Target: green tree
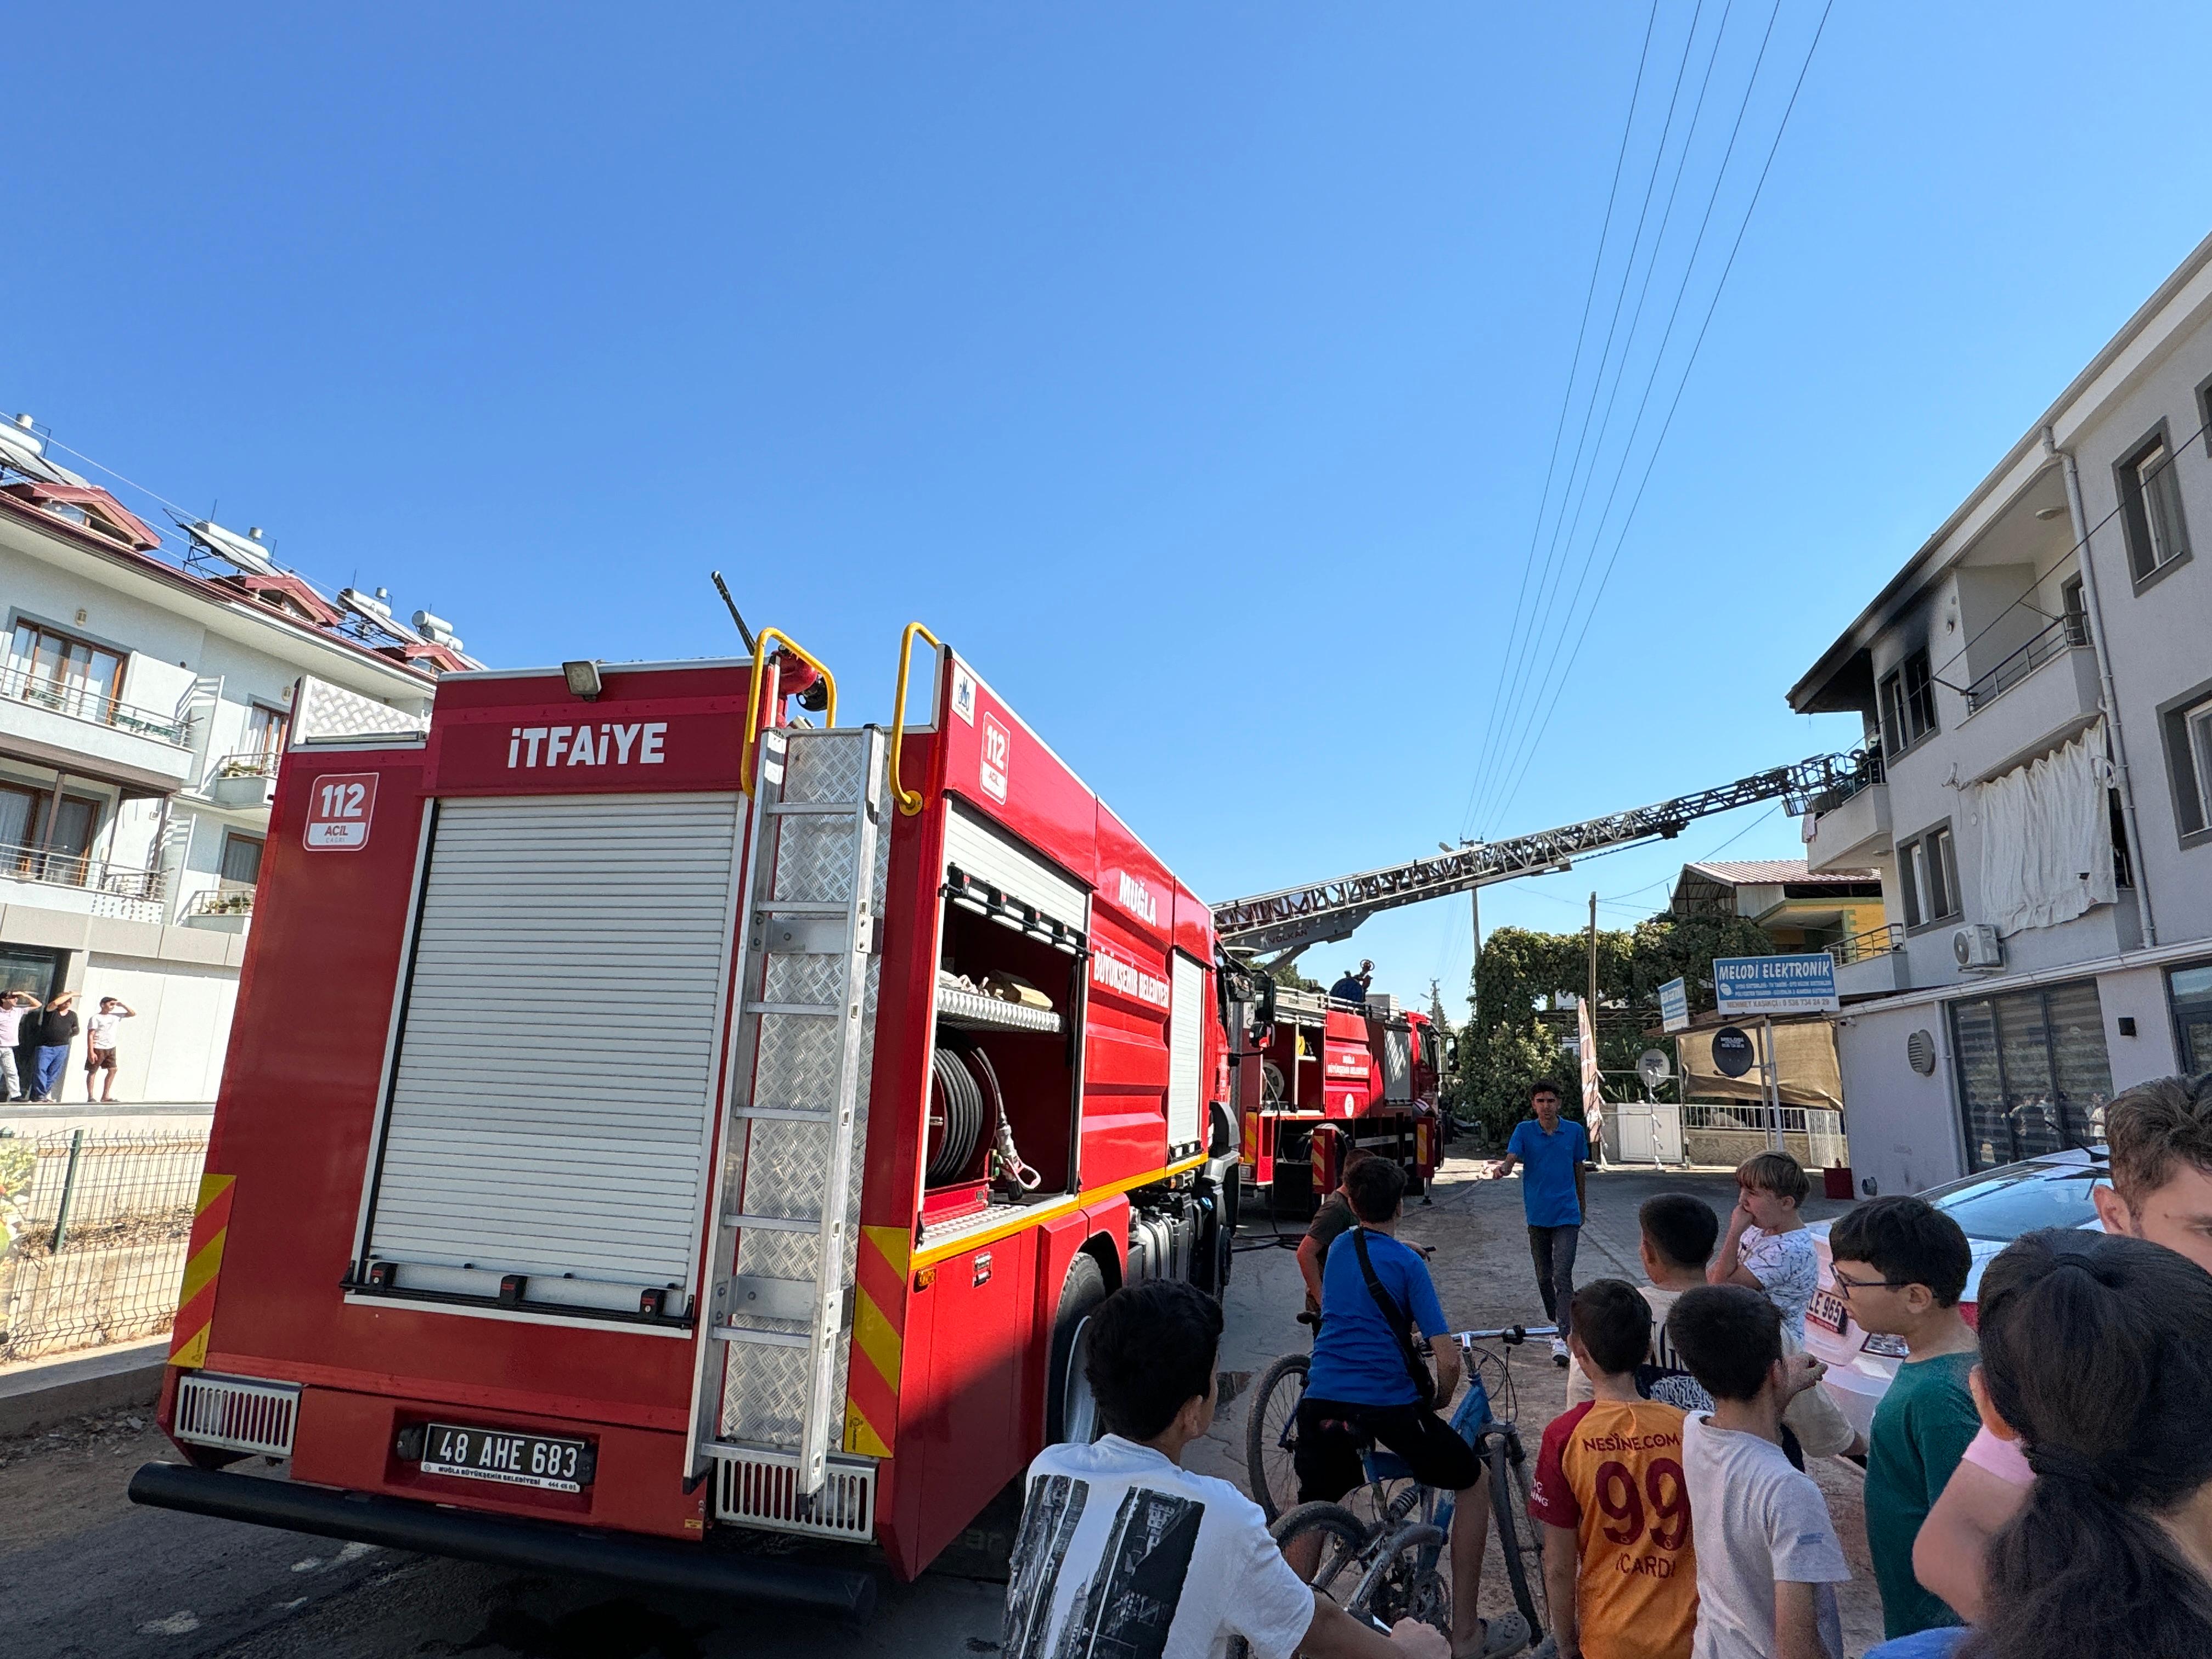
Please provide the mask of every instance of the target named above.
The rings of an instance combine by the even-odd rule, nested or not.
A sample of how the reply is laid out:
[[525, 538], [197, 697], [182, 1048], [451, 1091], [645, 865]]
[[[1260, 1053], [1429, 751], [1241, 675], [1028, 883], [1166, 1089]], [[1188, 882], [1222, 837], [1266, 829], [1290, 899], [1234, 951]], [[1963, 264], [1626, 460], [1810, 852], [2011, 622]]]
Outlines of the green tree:
[[[1555, 1084], [1571, 1108], [1580, 1098], [1577, 1064], [1540, 1016], [1588, 990], [1590, 942], [1586, 933], [1553, 934], [1505, 927], [1487, 935], [1474, 982], [1476, 1016], [1461, 1035], [1453, 1098], [1457, 1111], [1479, 1119], [1497, 1143], [1525, 1113], [1528, 1091], [1539, 1080]], [[1657, 988], [1674, 977], [1684, 978], [1692, 1013], [1713, 1006], [1711, 964], [1714, 957], [1771, 954], [1776, 945], [1754, 923], [1735, 916], [1678, 917], [1662, 913], [1626, 931], [1601, 930], [1596, 936], [1599, 1064], [1606, 1072], [1629, 1071], [1658, 1026]]]

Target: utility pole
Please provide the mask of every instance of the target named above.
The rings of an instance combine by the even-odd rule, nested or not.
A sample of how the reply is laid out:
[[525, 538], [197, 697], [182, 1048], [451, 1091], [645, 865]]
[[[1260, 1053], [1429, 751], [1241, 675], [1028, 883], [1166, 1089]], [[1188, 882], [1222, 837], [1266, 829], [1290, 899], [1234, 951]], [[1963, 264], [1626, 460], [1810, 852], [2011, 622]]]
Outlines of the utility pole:
[[1470, 976], [1470, 991], [1468, 999], [1471, 1019], [1480, 1012], [1477, 1004], [1477, 991], [1481, 941], [1481, 930], [1480, 916], [1480, 886], [1469, 888], [1473, 945]]
[[1588, 944], [1588, 997], [1591, 1012], [1593, 1033], [1595, 1033], [1598, 1003], [1598, 988], [1596, 923], [1597, 895], [1593, 891], [1589, 896]]

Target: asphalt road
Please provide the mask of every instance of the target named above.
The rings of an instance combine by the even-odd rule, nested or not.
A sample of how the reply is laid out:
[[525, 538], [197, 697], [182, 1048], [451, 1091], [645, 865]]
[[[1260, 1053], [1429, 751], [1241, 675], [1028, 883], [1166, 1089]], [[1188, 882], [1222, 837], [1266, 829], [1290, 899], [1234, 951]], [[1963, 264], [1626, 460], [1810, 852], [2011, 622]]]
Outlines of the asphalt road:
[[[173, 1454], [143, 1417], [87, 1419], [61, 1434], [0, 1444], [0, 1577], [8, 1586], [0, 1647], [12, 1659], [263, 1659], [309, 1654], [325, 1659], [468, 1655], [481, 1659], [709, 1659], [741, 1654], [777, 1659], [995, 1653], [1004, 1589], [988, 1578], [939, 1570], [906, 1587], [887, 1585], [874, 1620], [859, 1633], [817, 1620], [352, 1545], [131, 1505], [124, 1489], [139, 1463]], [[1437, 1274], [1448, 1312], [1471, 1326], [1538, 1319], [1516, 1184], [1444, 1179], [1432, 1204], [1409, 1212], [1407, 1235], [1437, 1246]], [[1269, 1248], [1265, 1223], [1247, 1231], [1232, 1285], [1221, 1364], [1231, 1393], [1282, 1352], [1304, 1346], [1296, 1267], [1290, 1250]], [[1636, 1275], [1634, 1208], [1651, 1191], [1693, 1190], [1721, 1207], [1734, 1198], [1728, 1176], [1615, 1173], [1595, 1181], [1580, 1276]], [[1188, 1457], [1192, 1467], [1242, 1482], [1243, 1399], [1231, 1399], [1210, 1437]], [[1531, 1437], [1558, 1405], [1560, 1376], [1536, 1352], [1517, 1358], [1522, 1422]], [[1854, 1502], [1843, 1474], [1831, 1504]]]

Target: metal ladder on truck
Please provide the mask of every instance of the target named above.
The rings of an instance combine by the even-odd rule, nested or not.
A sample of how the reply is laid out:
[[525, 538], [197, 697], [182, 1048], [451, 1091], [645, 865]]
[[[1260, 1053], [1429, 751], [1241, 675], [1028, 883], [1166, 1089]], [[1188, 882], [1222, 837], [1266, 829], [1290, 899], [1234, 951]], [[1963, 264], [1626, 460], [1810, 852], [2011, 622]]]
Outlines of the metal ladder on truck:
[[715, 1195], [717, 1208], [694, 1417], [691, 1468], [716, 1465], [720, 1516], [841, 1537], [872, 1536], [874, 1464], [831, 1455], [842, 1439], [858, 1216], [878, 969], [874, 942], [886, 862], [884, 737], [879, 727], [770, 729], [761, 734], [752, 811], [751, 855], [740, 915], [738, 1019]]

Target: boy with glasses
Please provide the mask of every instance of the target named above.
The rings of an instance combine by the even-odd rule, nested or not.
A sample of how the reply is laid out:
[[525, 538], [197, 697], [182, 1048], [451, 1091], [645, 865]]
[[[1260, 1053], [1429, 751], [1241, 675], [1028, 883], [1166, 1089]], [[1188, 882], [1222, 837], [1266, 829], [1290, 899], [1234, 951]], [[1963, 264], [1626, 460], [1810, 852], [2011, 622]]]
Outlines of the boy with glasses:
[[1956, 1613], [1913, 1577], [1913, 1550], [1920, 1528], [1981, 1425], [1968, 1379], [1977, 1360], [1977, 1339], [1958, 1308], [1972, 1266], [1971, 1247], [1957, 1222], [1917, 1197], [1897, 1196], [1871, 1200], [1836, 1220], [1829, 1233], [1834, 1287], [1863, 1330], [1904, 1339], [1908, 1354], [1877, 1408], [1872, 1423], [1864, 1491], [1864, 1513], [1870, 1555], [1883, 1604], [1885, 1636], [1893, 1640], [1920, 1631], [1960, 1622]]

